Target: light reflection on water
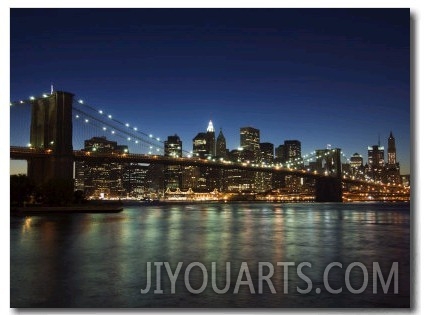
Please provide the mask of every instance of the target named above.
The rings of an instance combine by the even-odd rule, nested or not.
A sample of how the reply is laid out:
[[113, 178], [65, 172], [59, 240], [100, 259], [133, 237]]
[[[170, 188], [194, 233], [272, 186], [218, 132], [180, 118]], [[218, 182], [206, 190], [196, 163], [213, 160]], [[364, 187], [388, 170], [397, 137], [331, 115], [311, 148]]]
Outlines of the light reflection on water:
[[[410, 221], [409, 204], [194, 204], [182, 205], [142, 207], [128, 207], [120, 214], [87, 214], [11, 217], [11, 307], [409, 307], [409, 225]], [[322, 277], [325, 267], [332, 261], [341, 262], [345, 268], [352, 262], [362, 262], [368, 269], [372, 280], [372, 262], [378, 262], [383, 270], [389, 270], [392, 262], [399, 261], [399, 294], [372, 294], [372, 281], [363, 294], [353, 295], [345, 288], [341, 294], [333, 295], [327, 292], [300, 295], [296, 290], [297, 286], [305, 289], [306, 283], [297, 276], [295, 267], [289, 269], [289, 294], [283, 294], [283, 269], [276, 262], [311, 262], [312, 268], [303, 270], [316, 287], [324, 288]], [[210, 272], [214, 260], [218, 267], [217, 281], [221, 289], [225, 284], [225, 262], [231, 262], [231, 286], [228, 294], [218, 295], [211, 288], [210, 279], [206, 290], [197, 296], [188, 292], [184, 284], [184, 269], [190, 262], [202, 262]], [[238, 294], [232, 294], [241, 262], [247, 262], [257, 292], [258, 262], [271, 262], [276, 269], [272, 281], [278, 294], [270, 294], [265, 284], [265, 294], [249, 294], [248, 286], [242, 286]], [[170, 283], [165, 270], [161, 271], [163, 295], [153, 294], [156, 276], [153, 265], [151, 293], [140, 295], [140, 289], [146, 286], [146, 264], [148, 262], [169, 262], [173, 270], [180, 261], [185, 263], [176, 284], [176, 294], [170, 294]], [[201, 287], [200, 273], [193, 269], [191, 280], [193, 288]], [[336, 288], [342, 286], [343, 273], [335, 270], [332, 276]], [[356, 269], [352, 274], [352, 283], [360, 287], [362, 276]]]

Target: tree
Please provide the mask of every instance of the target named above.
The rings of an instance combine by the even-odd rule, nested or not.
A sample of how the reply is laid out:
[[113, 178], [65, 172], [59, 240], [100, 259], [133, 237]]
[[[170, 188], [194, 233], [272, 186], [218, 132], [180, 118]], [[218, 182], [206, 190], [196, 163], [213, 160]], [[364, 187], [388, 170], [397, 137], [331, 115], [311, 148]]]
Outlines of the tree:
[[22, 206], [24, 202], [28, 200], [31, 194], [34, 193], [35, 186], [26, 174], [19, 174], [17, 175], [10, 175], [10, 199], [11, 205]]
[[40, 186], [40, 191], [43, 197], [44, 203], [50, 206], [63, 206], [72, 203], [74, 196], [74, 184], [73, 180], [59, 179], [52, 179]]

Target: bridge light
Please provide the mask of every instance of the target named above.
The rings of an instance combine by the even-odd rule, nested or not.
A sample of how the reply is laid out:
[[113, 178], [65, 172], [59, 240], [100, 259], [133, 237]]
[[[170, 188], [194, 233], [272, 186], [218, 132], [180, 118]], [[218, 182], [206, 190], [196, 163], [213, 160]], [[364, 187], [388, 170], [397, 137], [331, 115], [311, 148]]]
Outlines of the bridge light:
[[22, 100], [21, 99], [20, 104], [23, 104], [25, 102]]
[[88, 123], [90, 121], [87, 119], [85, 119], [85, 123]]
[[149, 150], [148, 154], [152, 154], [151, 150], [150, 152]]
[[159, 136], [158, 138], [156, 138], [157, 141], [161, 141], [160, 140]]
[[113, 134], [115, 134], [115, 131], [113, 130], [110, 132]]
[[125, 126], [128, 127], [129, 127], [129, 123], [126, 123]]
[[137, 131], [137, 127], [134, 127], [133, 130], [136, 131]]
[[108, 129], [105, 127], [101, 128], [105, 131]]
[[46, 98], [49, 96], [47, 94], [43, 94], [43, 97]]
[[29, 100], [30, 99], [31, 100], [35, 100], [35, 97], [34, 96], [30, 96]]
[[99, 114], [103, 114], [103, 111], [101, 110], [99, 110]]
[[28, 143], [27, 146], [30, 147], [33, 145], [30, 143]]
[[151, 134], [149, 134], [149, 137], [152, 138], [154, 136]]
[[151, 146], [148, 148], [152, 149], [154, 147]]
[[161, 150], [158, 148], [155, 150], [158, 152]]
[[138, 144], [138, 140], [136, 140], [135, 143]]
[[129, 137], [126, 139], [129, 141], [132, 139]]
[[108, 115], [108, 118], [111, 119], [112, 119], [112, 115]]
[[127, 153], [128, 151], [128, 149], [124, 149], [124, 152]]
[[79, 115], [74, 116], [78, 119], [79, 117]]
[[83, 104], [84, 103], [82, 99], [80, 99], [79, 98], [78, 103]]

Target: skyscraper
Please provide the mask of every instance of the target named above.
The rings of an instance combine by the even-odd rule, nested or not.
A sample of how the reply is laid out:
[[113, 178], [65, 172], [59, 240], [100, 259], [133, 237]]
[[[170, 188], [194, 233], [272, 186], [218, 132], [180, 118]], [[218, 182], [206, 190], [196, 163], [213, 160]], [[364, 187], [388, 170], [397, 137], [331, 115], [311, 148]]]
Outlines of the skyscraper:
[[274, 146], [272, 143], [264, 142], [265, 143], [260, 143], [261, 159], [265, 164], [272, 164], [274, 160]]
[[400, 168], [398, 161], [397, 163], [396, 154], [396, 150], [395, 139], [391, 131], [388, 140], [388, 159], [386, 167], [386, 182], [388, 183], [395, 184], [399, 184], [401, 183]]
[[384, 147], [379, 145], [375, 145], [371, 146], [368, 146], [368, 176], [372, 179], [376, 181], [382, 181], [383, 179], [383, 175], [385, 163], [384, 158]]
[[390, 135], [388, 139], [388, 165], [391, 166], [395, 166], [396, 162], [396, 150], [395, 139], [393, 136], [392, 132], [390, 132]]
[[[99, 162], [77, 161], [75, 165], [75, 172], [76, 176], [75, 180], [77, 189], [85, 190], [84, 192], [87, 197], [98, 198], [125, 197], [128, 193], [124, 187], [124, 176], [125, 168], [130, 164], [126, 163], [110, 162], [111, 163]], [[128, 146], [118, 145], [116, 141], [110, 141], [105, 138], [107, 137], [94, 137], [88, 140], [85, 140], [83, 151], [87, 152], [87, 154], [94, 155], [101, 153], [107, 153], [124, 154], [128, 153]]]
[[222, 128], [221, 128], [218, 136], [216, 142], [216, 156], [219, 158], [227, 158], [227, 151], [226, 144], [226, 140], [222, 132]]
[[[249, 161], [254, 164], [261, 162], [260, 139], [260, 130], [252, 127], [241, 127], [240, 130], [240, 145], [243, 150], [245, 155], [249, 151], [253, 153], [253, 161]], [[250, 181], [250, 186], [253, 191], [259, 191], [262, 187], [262, 177], [260, 172], [253, 172], [253, 180]], [[249, 172], [243, 171], [242, 177], [249, 178], [250, 174]]]
[[354, 153], [350, 158], [350, 173], [358, 179], [363, 179], [364, 175], [364, 171], [365, 171], [363, 163], [363, 158], [360, 154], [356, 153]]
[[216, 145], [215, 132], [212, 121], [210, 120], [207, 128], [206, 137], [207, 142], [206, 143], [207, 151], [208, 151], [207, 155], [211, 157], [217, 156], [216, 155]]
[[253, 152], [255, 161], [256, 163], [260, 162], [260, 133], [259, 129], [258, 129], [251, 127], [243, 127], [241, 128], [240, 129], [240, 145], [243, 150], [249, 150]]
[[284, 143], [284, 158], [285, 162], [292, 162], [301, 158], [301, 142], [298, 140], [285, 140]]
[[[182, 184], [182, 169], [180, 165], [166, 165], [164, 168], [164, 189], [169, 189], [167, 188], [174, 189], [181, 188]], [[182, 142], [179, 137], [176, 133], [174, 136], [168, 136], [168, 139], [164, 143], [164, 155], [167, 157], [172, 157], [174, 158], [182, 156]]]
[[357, 153], [355, 153], [351, 156], [350, 160], [350, 164], [352, 169], [356, 168], [357, 169], [363, 166], [363, 159], [361, 155]]
[[[264, 143], [260, 143], [261, 158], [261, 162], [265, 164], [270, 165], [274, 162], [274, 145], [271, 143], [266, 142]], [[267, 191], [271, 189], [272, 187], [272, 173], [266, 172], [261, 172], [260, 175], [261, 180], [260, 183], [259, 191]]]
[[193, 139], [193, 156], [196, 157], [202, 158], [206, 158], [209, 151], [208, 152], [207, 143], [207, 137], [206, 133], [202, 132], [199, 132]]

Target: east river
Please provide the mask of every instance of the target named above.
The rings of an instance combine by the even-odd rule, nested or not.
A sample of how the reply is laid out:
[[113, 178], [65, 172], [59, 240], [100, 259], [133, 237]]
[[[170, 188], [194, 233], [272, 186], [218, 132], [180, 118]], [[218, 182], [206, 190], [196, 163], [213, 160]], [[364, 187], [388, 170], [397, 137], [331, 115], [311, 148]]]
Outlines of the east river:
[[[49, 307], [144, 308], [157, 307], [162, 308], [261, 307], [268, 308], [295, 307], [299, 308], [326, 307], [348, 308], [353, 307], [367, 308], [410, 307], [410, 203], [358, 203], [336, 204], [299, 203], [295, 204], [250, 203], [204, 204], [141, 206], [125, 206], [123, 212], [114, 214], [66, 214], [31, 216], [10, 216], [10, 281], [11, 307]], [[171, 280], [168, 270], [176, 277]]]

